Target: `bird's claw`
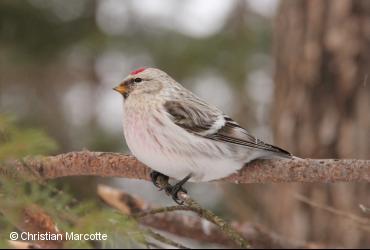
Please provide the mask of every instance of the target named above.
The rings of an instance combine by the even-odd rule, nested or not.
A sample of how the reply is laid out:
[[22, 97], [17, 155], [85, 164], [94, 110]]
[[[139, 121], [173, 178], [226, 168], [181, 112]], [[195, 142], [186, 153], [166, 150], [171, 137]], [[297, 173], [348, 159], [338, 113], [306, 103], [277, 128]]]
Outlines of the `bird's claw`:
[[166, 176], [156, 171], [152, 171], [150, 174], [150, 176], [151, 180], [155, 187], [157, 187], [161, 192], [163, 189], [164, 188], [160, 186], [157, 181], [159, 177], [166, 178], [164, 179], [168, 182], [169, 177]]
[[165, 188], [166, 193], [171, 196], [174, 201], [179, 205], [183, 205], [184, 203], [180, 198], [179, 200], [178, 193], [180, 192], [187, 193], [187, 191], [183, 188], [181, 183], [178, 183], [173, 186], [169, 185]]
[[[174, 185], [173, 186], [169, 184], [169, 177], [160, 173], [161, 172], [153, 171], [150, 173], [150, 177], [153, 183], [153, 184], [160, 190], [158, 191], [165, 190], [166, 194], [171, 196], [174, 201], [179, 205], [183, 205], [184, 203], [180, 198], [179, 200], [178, 193], [181, 192], [186, 193], [187, 195], [187, 191], [183, 188], [183, 186], [191, 177], [191, 173], [182, 180]], [[164, 180], [165, 186], [158, 184], [157, 180], [161, 177], [165, 179]]]

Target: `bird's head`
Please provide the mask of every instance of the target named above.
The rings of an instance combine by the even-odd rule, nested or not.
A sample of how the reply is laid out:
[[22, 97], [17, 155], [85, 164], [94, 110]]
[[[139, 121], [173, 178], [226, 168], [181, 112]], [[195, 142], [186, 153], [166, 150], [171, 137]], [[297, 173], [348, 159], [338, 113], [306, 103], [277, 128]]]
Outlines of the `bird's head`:
[[125, 99], [132, 95], [138, 95], [147, 94], [152, 95], [157, 93], [164, 87], [164, 83], [168, 82], [169, 76], [164, 72], [158, 69], [154, 68], [141, 68], [131, 72], [118, 86], [113, 89], [123, 95]]

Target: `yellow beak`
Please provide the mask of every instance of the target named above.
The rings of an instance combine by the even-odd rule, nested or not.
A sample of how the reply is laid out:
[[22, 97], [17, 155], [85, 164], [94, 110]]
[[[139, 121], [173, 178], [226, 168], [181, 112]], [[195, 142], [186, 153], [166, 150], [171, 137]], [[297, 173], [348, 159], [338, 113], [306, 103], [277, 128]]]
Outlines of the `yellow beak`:
[[122, 84], [112, 89], [122, 94], [125, 94], [127, 92], [127, 88]]

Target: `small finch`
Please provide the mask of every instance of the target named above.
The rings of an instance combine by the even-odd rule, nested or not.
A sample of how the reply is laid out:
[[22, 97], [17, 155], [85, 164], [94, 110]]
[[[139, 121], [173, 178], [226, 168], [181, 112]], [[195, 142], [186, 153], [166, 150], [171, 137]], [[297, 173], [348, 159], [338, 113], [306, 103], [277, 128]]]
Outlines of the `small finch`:
[[132, 72], [121, 84], [113, 89], [123, 94], [123, 124], [124, 134], [128, 147], [136, 158], [154, 170], [151, 174], [152, 181], [158, 188], [157, 179], [160, 175], [168, 181], [169, 177], [180, 180], [176, 185], [166, 188], [167, 193], [171, 195], [175, 202], [180, 203], [176, 194], [180, 191], [187, 192], [182, 187], [187, 181], [202, 182], [223, 178], [239, 170], [247, 163], [259, 158], [271, 158], [278, 157], [289, 158], [293, 157], [289, 152], [277, 147], [263, 142], [250, 134], [236, 122], [226, 115], [219, 109], [207, 103], [185, 88], [161, 70], [153, 68], [142, 68]]

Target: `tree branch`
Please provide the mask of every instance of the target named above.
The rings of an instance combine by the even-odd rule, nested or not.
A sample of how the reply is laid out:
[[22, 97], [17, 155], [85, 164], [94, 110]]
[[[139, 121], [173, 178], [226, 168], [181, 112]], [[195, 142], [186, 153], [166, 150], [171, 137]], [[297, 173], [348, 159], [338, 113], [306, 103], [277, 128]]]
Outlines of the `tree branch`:
[[[90, 176], [113, 177], [121, 177], [135, 179], [150, 180], [149, 175], [151, 170], [146, 166], [138, 161], [134, 156], [111, 153], [81, 151], [67, 153], [54, 156], [38, 157], [28, 157], [21, 161], [14, 161], [6, 163], [11, 168], [7, 168], [2, 165], [0, 169], [0, 175], [8, 175], [17, 176], [22, 175], [27, 177], [31, 176], [44, 179], [52, 179], [67, 176]], [[249, 164], [238, 172], [224, 179], [225, 181], [237, 183], [308, 182], [347, 182], [370, 181], [370, 160], [344, 159], [340, 160], [328, 159], [319, 160], [317, 159], [297, 159], [267, 160], [257, 160]]]
[[[195, 240], [232, 247], [238, 246], [234, 240], [232, 240], [218, 227], [201, 217], [188, 216], [184, 214], [175, 213], [175, 211], [193, 211], [185, 206], [177, 206], [158, 208], [152, 208], [141, 199], [124, 192], [117, 189], [102, 185], [98, 185], [98, 195], [109, 205], [119, 210], [124, 214], [130, 215], [137, 219], [142, 224], [156, 229], [161, 230], [180, 236], [189, 238]], [[306, 243], [285, 239], [273, 233], [259, 225], [251, 223], [242, 223], [234, 222], [230, 225], [237, 231], [255, 248], [275, 249], [286, 248], [319, 248], [320, 244]]]
[[[196, 213], [201, 217], [211, 222], [215, 225], [231, 239], [236, 243], [238, 247], [244, 248], [250, 248], [250, 246], [246, 239], [228, 223], [220, 217], [215, 214], [211, 211], [203, 208], [186, 193], [181, 191], [177, 193], [178, 198], [192, 211]], [[159, 184], [164, 189], [167, 184], [162, 182], [159, 182]]]
[[[248, 243], [238, 231], [231, 227], [229, 223], [228, 223], [218, 216], [211, 211], [203, 208], [197, 203], [187, 194], [180, 191], [177, 195], [182, 202], [183, 200], [184, 206], [179, 206], [162, 209], [154, 211], [154, 213], [169, 211], [181, 210], [185, 210], [194, 212], [202, 218], [207, 220], [215, 225], [231, 239], [239, 247], [244, 248], [250, 248]], [[144, 209], [139, 209], [145, 207], [144, 202], [133, 197], [129, 195], [118, 191], [108, 187], [99, 186], [98, 191], [99, 196], [108, 203], [113, 206], [117, 208], [122, 212], [132, 215], [134, 218], [138, 218], [147, 216], [148, 214], [145, 214]], [[163, 178], [158, 178], [158, 184], [163, 188], [170, 184]], [[136, 214], [132, 214], [132, 210], [136, 210]], [[148, 213], [153, 215], [153, 211]], [[127, 203], [123, 203], [124, 200]]]

